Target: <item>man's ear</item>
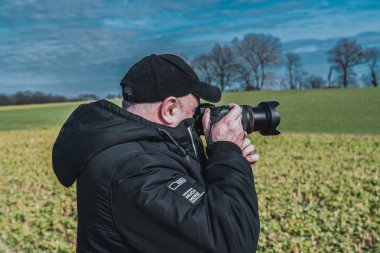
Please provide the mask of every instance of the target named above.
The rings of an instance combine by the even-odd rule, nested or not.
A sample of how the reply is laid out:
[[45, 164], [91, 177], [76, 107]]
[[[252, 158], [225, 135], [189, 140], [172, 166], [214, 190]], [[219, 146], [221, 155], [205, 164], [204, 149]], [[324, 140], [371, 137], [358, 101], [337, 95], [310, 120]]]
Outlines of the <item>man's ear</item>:
[[162, 103], [159, 111], [161, 120], [167, 125], [172, 126], [176, 126], [178, 122], [178, 116], [180, 109], [180, 103], [178, 99], [176, 97], [170, 96], [165, 99]]

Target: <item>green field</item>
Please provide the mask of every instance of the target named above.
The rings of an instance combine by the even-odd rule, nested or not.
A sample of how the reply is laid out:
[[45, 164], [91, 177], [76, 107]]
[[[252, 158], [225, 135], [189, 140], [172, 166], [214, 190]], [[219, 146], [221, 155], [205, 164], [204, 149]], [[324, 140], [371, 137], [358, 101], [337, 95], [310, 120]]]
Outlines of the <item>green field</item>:
[[281, 115], [280, 130], [288, 132], [343, 133], [380, 134], [380, 89], [320, 89], [318, 90], [298, 90], [268, 91], [237, 93], [231, 93], [224, 95], [222, 103], [228, 103], [236, 101], [241, 104], [251, 104], [256, 105], [262, 101], [266, 101], [275, 100], [280, 102], [278, 109]]
[[[261, 160], [253, 167], [259, 200], [259, 208], [261, 220], [261, 230], [258, 252], [380, 252], [380, 104], [380, 89], [336, 89], [329, 90], [281, 91], [268, 91], [224, 94], [223, 103], [233, 102], [256, 105], [259, 101], [270, 100], [278, 100], [281, 104], [279, 108], [282, 118], [281, 126], [282, 134], [276, 137], [264, 137], [258, 134], [250, 135]], [[0, 107], [0, 193], [0, 253], [4, 244], [13, 252], [73, 252], [75, 248], [76, 210], [75, 185], [67, 190], [57, 182], [51, 167], [51, 149], [61, 125], [77, 104], [73, 103], [64, 104]]]
[[10, 106], [4, 106], [0, 107], [0, 121], [5, 123], [0, 124], [0, 131], [5, 130], [26, 129], [37, 128], [35, 127], [43, 128], [62, 125], [63, 123], [74, 109], [81, 103], [77, 102], [70, 102], [68, 103], [63, 103], [41, 104], [32, 105]]
[[[280, 102], [278, 109], [281, 115], [281, 123], [279, 129], [286, 132], [345, 133], [374, 134], [380, 134], [380, 89], [365, 88], [367, 89], [340, 89], [300, 90], [270, 91], [225, 93], [220, 104], [224, 104], [232, 102], [243, 104], [247, 104], [256, 106], [259, 102], [264, 101], [275, 100]], [[58, 103], [47, 105], [35, 105], [0, 107], [0, 130], [22, 129], [39, 127], [60, 126], [79, 103]], [[112, 101], [120, 105], [121, 101]]]

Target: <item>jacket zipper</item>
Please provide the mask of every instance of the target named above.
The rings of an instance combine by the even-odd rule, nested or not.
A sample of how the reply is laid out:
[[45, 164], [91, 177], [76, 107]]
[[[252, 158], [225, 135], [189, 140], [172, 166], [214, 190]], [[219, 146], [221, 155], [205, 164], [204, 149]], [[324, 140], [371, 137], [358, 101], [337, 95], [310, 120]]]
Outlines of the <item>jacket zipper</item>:
[[192, 130], [191, 132], [191, 127], [188, 127], [187, 129], [190, 135], [191, 140], [194, 151], [197, 158], [198, 158], [198, 156], [195, 144], [193, 139]]

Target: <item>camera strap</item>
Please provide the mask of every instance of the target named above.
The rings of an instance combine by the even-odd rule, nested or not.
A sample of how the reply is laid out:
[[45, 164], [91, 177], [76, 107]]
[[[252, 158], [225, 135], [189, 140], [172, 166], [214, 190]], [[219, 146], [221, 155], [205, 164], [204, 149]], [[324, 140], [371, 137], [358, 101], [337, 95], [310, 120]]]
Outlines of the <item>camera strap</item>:
[[[210, 122], [210, 126], [208, 130], [207, 146], [211, 147], [211, 146], [213, 143], [212, 135], [212, 131], [211, 131], [214, 124], [218, 122], [220, 120], [216, 117], [211, 117]], [[211, 114], [210, 116], [212, 116]]]

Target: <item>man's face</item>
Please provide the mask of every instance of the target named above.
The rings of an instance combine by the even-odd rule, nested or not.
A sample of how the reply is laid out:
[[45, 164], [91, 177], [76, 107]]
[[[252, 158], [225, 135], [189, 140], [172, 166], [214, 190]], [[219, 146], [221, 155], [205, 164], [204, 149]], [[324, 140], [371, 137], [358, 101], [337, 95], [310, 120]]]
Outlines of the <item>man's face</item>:
[[196, 108], [198, 107], [200, 102], [199, 98], [198, 98], [191, 94], [189, 94], [179, 99], [181, 106], [180, 105], [180, 110], [178, 116], [178, 122], [180, 122], [188, 118], [193, 118]]

